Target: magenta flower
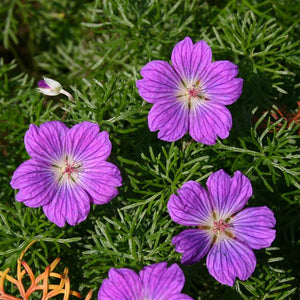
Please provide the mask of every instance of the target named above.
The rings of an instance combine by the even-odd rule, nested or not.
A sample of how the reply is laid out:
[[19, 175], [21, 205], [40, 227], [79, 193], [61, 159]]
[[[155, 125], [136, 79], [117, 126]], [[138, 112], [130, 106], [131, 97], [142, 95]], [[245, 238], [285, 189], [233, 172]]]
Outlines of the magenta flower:
[[174, 222], [188, 226], [197, 226], [197, 228], [185, 230], [173, 238], [172, 242], [177, 252], [183, 253], [181, 262], [186, 265], [198, 262], [208, 253], [206, 261], [209, 272], [214, 278], [223, 284], [233, 286], [236, 277], [242, 280], [248, 279], [254, 271], [256, 264], [256, 259], [252, 249], [259, 249], [270, 246], [275, 238], [275, 232], [274, 228], [276, 221], [273, 213], [268, 207], [250, 207], [240, 211], [245, 205], [252, 194], [252, 188], [249, 179], [237, 170], [232, 178], [222, 170], [211, 174], [207, 182], [208, 192], [198, 182], [188, 181], [177, 191], [178, 195], [171, 195], [168, 205], [169, 214]]
[[147, 266], [137, 275], [134, 271], [125, 268], [119, 269], [111, 268], [109, 272], [109, 278], [104, 280], [98, 292], [98, 300], [143, 300], [147, 299], [152, 300], [185, 300], [194, 299], [189, 296], [181, 293], [185, 281], [184, 274], [177, 264], [174, 264], [167, 268], [167, 262], [162, 262], [148, 266]]
[[14, 173], [11, 182], [12, 188], [21, 190], [16, 194], [16, 200], [30, 207], [43, 207], [44, 212], [50, 221], [61, 227], [68, 223], [73, 226], [85, 220], [90, 210], [90, 203], [99, 204], [107, 203], [118, 194], [116, 187], [121, 186], [122, 179], [118, 168], [113, 164], [106, 161], [111, 152], [111, 145], [108, 132], [99, 132], [99, 125], [89, 122], [85, 122], [75, 125], [70, 129], [60, 121], [50, 121], [38, 126], [31, 124], [25, 135], [25, 147], [31, 158], [20, 165]]
[[144, 78], [136, 82], [140, 96], [150, 103], [154, 104], [148, 115], [148, 124], [151, 132], [159, 130], [158, 138], [167, 141], [175, 141], [181, 138], [188, 132], [195, 141], [210, 145], [215, 144], [218, 135], [222, 139], [229, 137], [229, 131], [232, 126], [232, 118], [230, 112], [225, 106], [233, 103], [241, 96], [243, 79], [234, 77], [238, 74], [238, 67], [229, 61], [221, 61], [211, 62], [212, 58], [212, 53], [210, 48], [204, 41], [200, 41], [193, 45], [192, 40], [187, 36], [183, 41], [181, 41], [174, 47], [171, 58], [172, 66], [168, 62], [158, 60], [150, 62], [142, 68], [141, 74]]

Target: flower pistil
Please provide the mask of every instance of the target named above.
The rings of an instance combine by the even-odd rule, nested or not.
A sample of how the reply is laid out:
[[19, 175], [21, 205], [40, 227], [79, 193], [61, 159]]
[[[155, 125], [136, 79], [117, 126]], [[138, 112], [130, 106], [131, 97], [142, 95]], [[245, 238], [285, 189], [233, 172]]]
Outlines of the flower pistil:
[[182, 83], [177, 94], [177, 98], [188, 107], [189, 110], [194, 108], [197, 105], [203, 103], [208, 100], [207, 96], [206, 96], [203, 88], [199, 81], [195, 82], [197, 83], [186, 83], [182, 82]]
[[224, 219], [220, 218], [219, 219], [215, 213], [213, 213], [213, 215], [208, 225], [201, 225], [196, 228], [209, 231], [213, 239], [213, 242], [216, 242], [218, 238], [225, 238], [226, 236], [231, 238], [235, 238], [234, 234], [230, 231], [233, 226], [230, 222], [231, 218]]
[[214, 225], [212, 229], [212, 231], [216, 234], [226, 233], [227, 229], [230, 227], [228, 223], [227, 223], [221, 219], [218, 221], [214, 221]]
[[81, 163], [76, 161], [71, 158], [67, 156], [65, 158], [51, 165], [53, 167], [52, 170], [54, 173], [58, 183], [62, 184], [66, 182], [71, 183], [71, 182], [75, 183], [78, 182], [79, 178], [79, 174], [83, 171]]

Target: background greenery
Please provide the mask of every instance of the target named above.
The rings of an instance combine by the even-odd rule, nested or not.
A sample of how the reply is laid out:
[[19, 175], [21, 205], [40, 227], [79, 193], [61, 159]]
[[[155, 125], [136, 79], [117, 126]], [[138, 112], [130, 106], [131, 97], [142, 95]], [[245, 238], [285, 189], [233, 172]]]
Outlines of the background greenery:
[[[299, 299], [300, 241], [300, 196], [299, 137], [297, 127], [289, 123], [298, 110], [300, 54], [299, 40], [300, 2], [287, 0], [198, 1], [194, 0], [165, 1], [151, 0], [101, 0], [79, 1], [57, 0], [2, 0], [0, 6], [0, 76], [1, 80], [0, 89], [0, 266], [2, 270], [10, 266], [14, 275], [16, 260], [23, 249], [34, 239], [41, 241], [31, 247], [25, 258], [38, 273], [57, 256], [62, 258], [62, 264], [70, 268], [71, 288], [86, 294], [91, 287], [94, 291], [94, 300], [102, 281], [111, 267], [127, 267], [138, 271], [145, 265], [163, 261], [179, 263], [181, 254], [175, 253], [171, 238], [185, 228], [173, 223], [168, 214], [166, 205], [169, 198], [186, 180], [195, 180], [204, 185], [209, 174], [222, 168], [231, 175], [238, 169], [250, 178], [254, 191], [248, 206], [266, 205], [274, 211], [277, 221], [277, 238], [270, 249], [255, 251], [258, 261], [253, 277], [244, 282], [238, 280], [233, 288], [223, 286], [210, 276], [205, 265], [205, 259], [192, 266], [182, 266], [186, 279], [184, 292], [197, 299]], [[102, 130], [108, 130], [114, 147], [110, 160], [121, 168], [123, 181], [119, 196], [106, 205], [93, 207], [86, 221], [74, 227], [66, 226], [62, 229], [49, 222], [40, 209], [31, 209], [14, 200], [15, 191], [10, 188], [11, 176], [18, 165], [28, 158], [22, 140], [30, 123], [39, 124], [51, 120], [61, 120], [63, 116], [66, 124], [70, 126], [85, 120], [99, 123]], [[244, 79], [243, 94], [237, 102], [229, 107], [233, 116], [233, 127], [229, 138], [218, 142], [213, 146], [206, 146], [192, 141], [188, 135], [173, 144], [157, 140], [157, 133], [148, 132], [147, 115], [151, 105], [144, 102], [138, 94], [135, 84], [142, 66], [154, 59], [169, 60], [174, 45], [186, 36], [190, 36], [194, 42], [203, 39], [211, 46], [214, 60], [230, 60], [238, 65], [240, 77]], [[44, 75], [57, 80], [75, 97], [75, 102], [69, 102], [64, 96], [46, 97], [37, 92], [36, 83]]]

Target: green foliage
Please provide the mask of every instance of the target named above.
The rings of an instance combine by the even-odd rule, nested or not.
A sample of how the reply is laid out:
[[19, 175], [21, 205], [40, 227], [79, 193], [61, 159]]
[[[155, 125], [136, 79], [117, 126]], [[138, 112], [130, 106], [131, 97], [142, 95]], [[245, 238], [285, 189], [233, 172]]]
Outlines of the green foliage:
[[299, 40], [291, 41], [290, 34], [293, 28], [291, 27], [285, 29], [277, 23], [275, 18], [268, 19], [262, 17], [258, 19], [253, 12], [250, 10], [245, 13], [232, 14], [227, 10], [224, 18], [221, 14], [219, 17], [218, 27], [214, 27], [213, 30], [217, 43], [217, 51], [227, 51], [238, 57], [239, 64], [243, 65], [247, 74], [252, 73], [252, 76], [247, 76], [247, 81], [251, 81], [252, 77], [258, 74], [264, 74], [272, 79], [272, 88], [276, 88], [281, 93], [288, 93], [280, 86], [284, 84], [282, 76], [287, 76], [290, 78], [295, 76], [293, 68], [299, 68], [300, 62], [298, 58], [300, 53], [299, 46]]
[[[14, 268], [16, 259], [32, 240], [39, 240], [27, 253], [29, 263], [37, 269], [59, 256], [70, 269], [73, 290], [94, 289], [94, 296], [110, 268], [131, 268], [139, 272], [145, 265], [163, 261], [180, 263], [181, 254], [176, 253], [171, 243], [172, 237], [186, 228], [171, 221], [167, 209], [167, 201], [187, 180], [194, 180], [205, 186], [208, 175], [222, 168], [232, 175], [237, 169], [247, 175], [252, 182], [254, 194], [249, 201], [248, 206], [268, 206], [275, 212], [277, 236], [271, 249], [255, 251], [258, 262], [254, 275], [244, 282], [238, 280], [233, 288], [221, 285], [210, 276], [205, 265], [205, 259], [192, 266], [182, 266], [186, 279], [184, 292], [197, 299], [297, 299], [300, 262], [298, 254], [300, 250], [299, 227], [300, 182], [299, 125], [290, 123], [290, 116], [297, 113], [297, 102], [299, 98], [299, 68], [300, 62], [299, 39], [299, 3], [287, 0], [241, 1], [194, 1], [180, 0], [156, 1], [111, 0], [73, 1], [62, 0], [12, 1], [4, 0], [0, 8], [0, 35], [2, 42], [0, 46], [0, 187], [0, 266]], [[11, 176], [18, 165], [28, 158], [22, 141], [30, 123], [39, 124], [50, 120], [61, 120], [69, 126], [86, 120], [98, 123], [102, 129], [109, 132], [113, 147], [110, 160], [121, 169], [123, 181], [119, 196], [104, 206], [92, 206], [88, 219], [75, 227], [67, 226], [60, 228], [48, 221], [41, 208], [33, 209], [15, 201], [15, 193], [10, 186]], [[150, 132], [147, 125], [147, 115], [151, 106], [140, 98], [135, 85], [140, 69], [150, 60], [169, 60], [174, 45], [185, 36], [190, 36], [195, 42], [204, 38], [212, 48], [214, 60], [231, 60], [239, 66], [239, 76], [244, 79], [243, 95], [230, 108], [233, 118], [233, 127], [228, 139], [217, 141], [216, 145], [206, 146], [192, 141], [188, 135], [173, 144], [157, 140], [157, 133]], [[44, 74], [59, 81], [74, 97], [73, 102], [63, 96], [45, 97], [37, 92], [36, 83]], [[283, 117], [274, 114], [278, 109], [286, 112]]]
[[[70, 238], [64, 238], [68, 233], [68, 229], [64, 229], [59, 233], [57, 232], [54, 224], [49, 225], [49, 222], [45, 216], [41, 214], [40, 208], [37, 212], [29, 209], [24, 209], [21, 204], [14, 202], [12, 206], [0, 204], [0, 233], [1, 237], [0, 248], [1, 246], [0, 259], [1, 265], [4, 270], [7, 267], [13, 267], [17, 262], [22, 250], [24, 250], [29, 243], [35, 240], [39, 241], [41, 243], [42, 249], [38, 249], [37, 251], [31, 250], [31, 260], [37, 267], [41, 264], [36, 259], [41, 259], [46, 267], [50, 262], [45, 257], [49, 257], [49, 251], [47, 247], [51, 247], [55, 246], [57, 253], [61, 253], [61, 246], [67, 247], [71, 247], [70, 243], [77, 242], [82, 238], [74, 236]], [[49, 245], [49, 243], [53, 243], [53, 245]]]
[[280, 268], [280, 262], [285, 259], [282, 257], [273, 257], [278, 254], [275, 252], [281, 249], [273, 247], [266, 249], [266, 253], [270, 258], [263, 264], [258, 263], [256, 274], [259, 273], [259, 276], [252, 276], [249, 280], [245, 282], [241, 281], [237, 281], [235, 287], [237, 291], [241, 294], [242, 298], [247, 300], [250, 299], [288, 299], [295, 292], [297, 288], [292, 286], [295, 281], [295, 277], [290, 276], [290, 272]]
[[[299, 150], [297, 141], [300, 137], [297, 133], [297, 126], [287, 126], [287, 122], [282, 118], [272, 123], [267, 111], [259, 119], [251, 130], [251, 135], [239, 140], [241, 147], [234, 147], [219, 143], [214, 149], [219, 150], [223, 150], [219, 156], [228, 158], [229, 157], [234, 158], [231, 169], [237, 169], [242, 170], [248, 160], [252, 162], [248, 169], [243, 171], [247, 176], [259, 178], [262, 180], [266, 188], [273, 192], [275, 187], [285, 178], [285, 184], [288, 188], [291, 184], [298, 190], [300, 186]], [[257, 129], [265, 121], [266, 128]]]

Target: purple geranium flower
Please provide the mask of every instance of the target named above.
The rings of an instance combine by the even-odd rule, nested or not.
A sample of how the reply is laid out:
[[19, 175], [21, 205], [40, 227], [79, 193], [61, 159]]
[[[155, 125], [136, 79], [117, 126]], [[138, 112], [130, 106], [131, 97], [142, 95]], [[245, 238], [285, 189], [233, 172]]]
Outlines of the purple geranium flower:
[[183, 137], [187, 131], [194, 140], [209, 145], [215, 144], [217, 136], [224, 139], [228, 137], [232, 124], [232, 118], [230, 112], [225, 106], [233, 103], [241, 96], [243, 79], [234, 77], [238, 74], [238, 67], [229, 61], [221, 61], [211, 62], [212, 58], [212, 53], [210, 48], [204, 41], [200, 41], [193, 45], [191, 38], [187, 37], [181, 41], [174, 47], [171, 58], [172, 66], [167, 62], [158, 60], [150, 62], [142, 68], [141, 74], [144, 78], [136, 82], [139, 93], [147, 102], [154, 104], [148, 115], [148, 123], [151, 131], [155, 131], [159, 130], [158, 138], [167, 141], [175, 141]]
[[250, 207], [240, 211], [245, 205], [252, 194], [251, 181], [239, 171], [236, 171], [232, 179], [223, 169], [211, 174], [207, 182], [208, 191], [195, 181], [188, 181], [177, 191], [178, 195], [171, 195], [168, 205], [168, 210], [173, 221], [182, 225], [197, 226], [197, 228], [185, 230], [172, 239], [176, 251], [183, 254], [181, 262], [185, 264], [191, 264], [199, 261], [208, 253], [206, 262], [210, 274], [221, 283], [233, 286], [236, 277], [242, 280], [249, 278], [255, 269], [256, 259], [252, 249], [259, 249], [270, 246], [275, 238], [275, 232], [274, 228], [276, 221], [273, 213], [268, 207]]
[[118, 194], [116, 187], [121, 186], [122, 179], [118, 168], [113, 164], [106, 161], [111, 152], [111, 145], [108, 132], [99, 132], [99, 125], [89, 122], [84, 122], [76, 125], [70, 129], [60, 121], [50, 121], [38, 126], [31, 124], [25, 135], [25, 147], [31, 158], [20, 165], [14, 173], [11, 182], [12, 189], [20, 189], [16, 196], [16, 200], [30, 207], [43, 207], [44, 212], [50, 221], [61, 227], [67, 222], [73, 226], [85, 220], [90, 210], [90, 203], [99, 204], [107, 203]]
[[146, 299], [153, 300], [185, 300], [194, 299], [189, 296], [181, 293], [182, 287], [183, 289], [185, 279], [182, 271], [176, 263], [167, 268], [167, 262], [162, 262], [148, 266], [147, 266], [137, 275], [134, 271], [125, 268], [119, 269], [111, 268], [109, 272], [109, 278], [104, 280], [98, 292], [98, 300], [142, 300]]

